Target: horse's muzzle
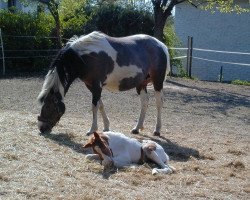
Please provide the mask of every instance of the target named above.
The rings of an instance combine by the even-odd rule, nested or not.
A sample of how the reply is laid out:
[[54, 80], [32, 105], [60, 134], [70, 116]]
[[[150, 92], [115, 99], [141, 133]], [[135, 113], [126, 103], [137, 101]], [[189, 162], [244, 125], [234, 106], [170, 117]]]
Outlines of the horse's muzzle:
[[49, 123], [42, 121], [41, 122], [38, 118], [38, 127], [39, 131], [43, 134], [50, 133], [52, 129], [51, 125]]

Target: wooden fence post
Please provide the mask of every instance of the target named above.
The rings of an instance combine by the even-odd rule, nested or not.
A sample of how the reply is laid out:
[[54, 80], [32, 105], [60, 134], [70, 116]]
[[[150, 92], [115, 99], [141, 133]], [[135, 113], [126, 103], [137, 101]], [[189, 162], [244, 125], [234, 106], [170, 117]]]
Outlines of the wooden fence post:
[[188, 37], [188, 43], [187, 58], [187, 73], [189, 78], [193, 77], [192, 76], [192, 62], [193, 46], [193, 37], [189, 36]]
[[3, 77], [5, 74], [5, 63], [4, 50], [2, 36], [2, 32], [0, 27], [0, 46], [2, 53], [2, 57], [3, 71]]

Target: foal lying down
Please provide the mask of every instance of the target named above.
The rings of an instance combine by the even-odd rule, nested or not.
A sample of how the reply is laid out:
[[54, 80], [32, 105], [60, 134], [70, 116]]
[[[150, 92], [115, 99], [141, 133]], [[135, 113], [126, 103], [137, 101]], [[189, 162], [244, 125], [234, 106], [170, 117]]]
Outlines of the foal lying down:
[[87, 143], [82, 147], [87, 148], [91, 147], [95, 154], [89, 154], [85, 157], [88, 159], [95, 159], [98, 157], [102, 162], [103, 167], [104, 165], [104, 170], [110, 168], [114, 166], [119, 168], [126, 167], [136, 164], [142, 164], [146, 158], [156, 163], [160, 168], [155, 168], [152, 170], [152, 174], [163, 173], [172, 173], [175, 169], [168, 165], [169, 160], [169, 156], [165, 152], [163, 148], [157, 143], [151, 140], [144, 140], [140, 141], [136, 139], [128, 137], [121, 133], [111, 132], [98, 133], [94, 132], [90, 137]]

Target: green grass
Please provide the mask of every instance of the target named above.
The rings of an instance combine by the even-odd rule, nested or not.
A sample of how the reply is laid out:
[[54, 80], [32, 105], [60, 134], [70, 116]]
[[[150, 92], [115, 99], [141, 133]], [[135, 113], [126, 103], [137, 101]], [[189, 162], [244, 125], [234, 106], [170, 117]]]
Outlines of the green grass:
[[250, 82], [249, 81], [235, 80], [231, 82], [232, 84], [237, 85], [241, 85], [250, 86]]

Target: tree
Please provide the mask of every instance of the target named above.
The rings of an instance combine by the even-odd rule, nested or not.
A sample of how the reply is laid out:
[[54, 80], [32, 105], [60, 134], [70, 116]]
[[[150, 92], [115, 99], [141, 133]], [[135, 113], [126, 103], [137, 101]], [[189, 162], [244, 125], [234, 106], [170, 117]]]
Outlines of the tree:
[[61, 25], [59, 15], [59, 6], [61, 1], [59, 0], [40, 0], [38, 1], [46, 5], [47, 5], [48, 8], [55, 21], [55, 26], [56, 36], [58, 39], [58, 44], [61, 48], [62, 44], [61, 31]]
[[[171, 16], [173, 8], [177, 5], [181, 3], [189, 3], [197, 8], [199, 7], [206, 10], [210, 9], [211, 10], [216, 9], [220, 11], [221, 12], [235, 12], [239, 13], [244, 12], [249, 12], [249, 8], [243, 8], [239, 5], [237, 4], [235, 0], [151, 0], [153, 7], [155, 24], [154, 25], [154, 36], [160, 40], [163, 40], [163, 33], [164, 27], [168, 18]], [[250, 5], [250, 0], [249, 3]]]

